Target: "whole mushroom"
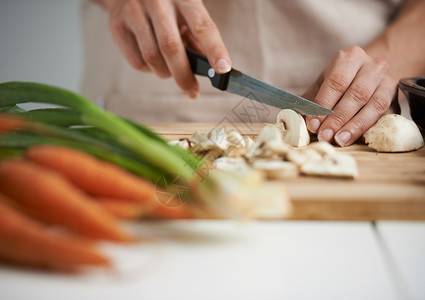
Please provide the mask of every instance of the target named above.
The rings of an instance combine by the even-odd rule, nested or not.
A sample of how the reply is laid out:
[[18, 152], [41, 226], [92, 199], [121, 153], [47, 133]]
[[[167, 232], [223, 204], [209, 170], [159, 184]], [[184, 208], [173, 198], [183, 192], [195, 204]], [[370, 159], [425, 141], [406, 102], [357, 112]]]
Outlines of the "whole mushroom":
[[416, 124], [412, 121], [400, 115], [392, 114], [384, 116], [372, 127], [364, 134], [365, 141], [369, 147], [381, 152], [403, 152], [416, 150], [424, 146], [424, 140]]

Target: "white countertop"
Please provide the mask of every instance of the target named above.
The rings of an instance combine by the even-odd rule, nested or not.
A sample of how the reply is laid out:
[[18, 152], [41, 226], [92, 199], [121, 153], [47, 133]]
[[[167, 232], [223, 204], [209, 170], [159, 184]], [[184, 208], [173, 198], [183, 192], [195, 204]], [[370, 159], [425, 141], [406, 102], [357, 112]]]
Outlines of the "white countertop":
[[148, 240], [139, 244], [125, 247], [107, 244], [102, 248], [116, 260], [117, 271], [89, 270], [79, 275], [50, 273], [12, 268], [0, 266], [0, 299], [115, 299], [375, 299], [425, 299], [425, 223], [397, 222], [379, 222], [375, 229], [370, 222], [355, 222], [253, 221], [244, 223], [232, 221], [167, 221], [129, 224], [130, 228]]

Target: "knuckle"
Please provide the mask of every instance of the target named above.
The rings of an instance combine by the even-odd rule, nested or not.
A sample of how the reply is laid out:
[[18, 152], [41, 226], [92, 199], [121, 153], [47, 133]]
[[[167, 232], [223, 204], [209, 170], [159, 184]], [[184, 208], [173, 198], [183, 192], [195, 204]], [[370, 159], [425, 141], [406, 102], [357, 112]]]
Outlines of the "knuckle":
[[139, 1], [137, 0], [129, 0], [128, 2], [127, 0], [123, 6], [123, 11], [127, 14], [133, 15], [138, 13], [141, 9], [141, 5]]
[[362, 118], [354, 118], [352, 121], [352, 126], [354, 130], [355, 131], [359, 132], [363, 132], [367, 130], [367, 128], [368, 130], [367, 125], [368, 127], [367, 122], [368, 124], [367, 120], [366, 120]]
[[384, 114], [388, 109], [390, 107], [391, 101], [391, 97], [385, 96], [380, 94], [373, 97], [373, 101], [372, 102], [374, 110], [380, 114]]
[[346, 56], [349, 58], [357, 58], [365, 55], [366, 54], [364, 50], [360, 47], [355, 45], [354, 46], [350, 46], [345, 48], [342, 50], [345, 57]]
[[176, 55], [179, 51], [180, 49], [180, 45], [179, 41], [175, 38], [169, 35], [165, 35], [159, 39], [159, 46], [162, 52], [165, 56], [172, 56]]
[[198, 20], [197, 20], [194, 25], [194, 34], [197, 35], [204, 35], [216, 30], [216, 25], [211, 19], [207, 18], [202, 18]]
[[363, 83], [358, 83], [352, 87], [351, 94], [354, 101], [362, 106], [366, 103], [367, 103], [370, 97], [370, 94], [369, 89], [367, 85]]
[[159, 61], [160, 57], [158, 51], [154, 50], [156, 49], [148, 48], [143, 51], [143, 56], [145, 61], [149, 64], [154, 64]]
[[339, 112], [333, 115], [332, 116], [332, 123], [336, 125], [334, 128], [339, 127], [337, 128], [341, 128], [347, 122], [348, 118], [348, 116], [346, 112]]
[[376, 70], [380, 72], [385, 72], [389, 70], [389, 64], [387, 60], [383, 58], [375, 58], [373, 59], [373, 63], [374, 65]]
[[348, 85], [344, 75], [343, 75], [340, 73], [333, 73], [329, 75], [328, 80], [329, 87], [333, 90], [339, 93], [344, 93], [346, 90]]

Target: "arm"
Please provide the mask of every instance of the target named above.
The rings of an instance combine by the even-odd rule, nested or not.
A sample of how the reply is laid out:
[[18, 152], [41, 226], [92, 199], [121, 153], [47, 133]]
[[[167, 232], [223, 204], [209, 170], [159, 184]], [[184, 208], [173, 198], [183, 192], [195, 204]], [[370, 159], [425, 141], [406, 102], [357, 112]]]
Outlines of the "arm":
[[425, 17], [425, 0], [406, 0], [399, 12], [384, 32], [363, 49], [356, 46], [349, 47], [339, 51], [312, 86], [307, 90], [304, 96], [319, 104], [334, 110], [334, 114], [326, 117], [307, 117], [307, 123], [310, 131], [318, 133], [319, 140], [331, 142], [333, 138], [341, 146], [347, 146], [353, 143], [381, 117], [387, 113], [394, 113], [396, 105], [397, 85], [400, 78], [418, 76], [425, 71]]
[[406, 0], [395, 19], [384, 32], [369, 44], [365, 48], [366, 53], [373, 57], [381, 57], [387, 60], [391, 66], [390, 75], [397, 80], [406, 77], [415, 77], [425, 73], [425, 1], [421, 0]]
[[152, 72], [161, 78], [174, 77], [175, 81], [186, 95], [195, 99], [199, 92], [199, 86], [191, 70], [184, 46], [186, 44], [195, 50], [205, 54], [213, 68], [219, 73], [225, 73], [231, 70], [230, 58], [217, 27], [211, 18], [201, 0], [92, 0], [108, 11], [110, 16], [109, 25], [114, 40], [123, 55], [133, 68], [146, 72]]

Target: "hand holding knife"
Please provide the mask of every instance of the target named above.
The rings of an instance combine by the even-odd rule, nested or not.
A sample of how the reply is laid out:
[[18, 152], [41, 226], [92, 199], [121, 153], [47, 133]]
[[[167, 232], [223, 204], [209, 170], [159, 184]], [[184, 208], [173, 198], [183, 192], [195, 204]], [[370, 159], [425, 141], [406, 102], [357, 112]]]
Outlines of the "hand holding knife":
[[303, 98], [273, 86], [234, 69], [227, 73], [223, 74], [216, 73], [209, 63], [206, 57], [190, 49], [186, 50], [193, 73], [199, 75], [208, 77], [215, 88], [235, 94], [269, 105], [282, 109], [291, 109], [303, 115], [316, 116], [332, 115], [333, 111], [323, 107]]

